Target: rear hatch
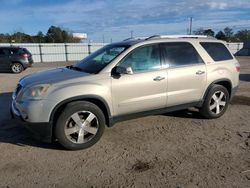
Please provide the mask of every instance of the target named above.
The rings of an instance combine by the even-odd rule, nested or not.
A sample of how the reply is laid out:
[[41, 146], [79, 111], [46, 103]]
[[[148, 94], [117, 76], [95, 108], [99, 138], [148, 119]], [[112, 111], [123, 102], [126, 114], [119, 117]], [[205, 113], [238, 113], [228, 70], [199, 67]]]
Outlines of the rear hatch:
[[32, 54], [25, 48], [20, 48], [23, 50], [20, 50], [20, 55], [24, 57], [27, 57], [29, 63], [32, 64], [34, 63], [32, 56]]

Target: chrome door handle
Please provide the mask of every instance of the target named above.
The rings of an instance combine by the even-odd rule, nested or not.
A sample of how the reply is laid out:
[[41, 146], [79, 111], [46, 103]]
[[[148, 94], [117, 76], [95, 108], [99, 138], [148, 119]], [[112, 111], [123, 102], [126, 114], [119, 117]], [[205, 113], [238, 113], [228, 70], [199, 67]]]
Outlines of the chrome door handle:
[[160, 81], [165, 79], [165, 77], [158, 76], [153, 79], [155, 81]]
[[205, 73], [205, 71], [202, 71], [200, 70], [196, 72], [196, 75], [201, 75]]

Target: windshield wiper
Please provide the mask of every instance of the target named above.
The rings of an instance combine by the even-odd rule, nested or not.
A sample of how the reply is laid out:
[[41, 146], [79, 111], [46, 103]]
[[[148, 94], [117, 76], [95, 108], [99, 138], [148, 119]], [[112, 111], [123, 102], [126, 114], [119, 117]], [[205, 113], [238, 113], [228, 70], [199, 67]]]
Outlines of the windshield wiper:
[[83, 72], [84, 72], [84, 70], [78, 67], [76, 67], [72, 65], [68, 66], [66, 66], [66, 68], [78, 71]]

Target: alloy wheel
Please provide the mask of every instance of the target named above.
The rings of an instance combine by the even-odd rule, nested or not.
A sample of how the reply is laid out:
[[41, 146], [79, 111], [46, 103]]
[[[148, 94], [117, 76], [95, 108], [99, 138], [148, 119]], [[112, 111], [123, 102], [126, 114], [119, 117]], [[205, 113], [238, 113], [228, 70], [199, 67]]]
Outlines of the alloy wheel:
[[15, 73], [20, 73], [22, 70], [22, 65], [20, 64], [16, 64], [12, 65], [12, 71]]
[[222, 112], [226, 105], [226, 97], [225, 93], [221, 91], [218, 91], [214, 93], [211, 98], [209, 108], [212, 113], [216, 114], [220, 114]]
[[87, 143], [88, 142], [92, 139], [94, 138], [97, 133], [99, 127], [99, 123], [97, 118], [92, 112], [88, 111], [79, 111], [70, 116], [70, 117], [66, 122], [64, 130], [67, 139], [74, 143], [79, 144]]

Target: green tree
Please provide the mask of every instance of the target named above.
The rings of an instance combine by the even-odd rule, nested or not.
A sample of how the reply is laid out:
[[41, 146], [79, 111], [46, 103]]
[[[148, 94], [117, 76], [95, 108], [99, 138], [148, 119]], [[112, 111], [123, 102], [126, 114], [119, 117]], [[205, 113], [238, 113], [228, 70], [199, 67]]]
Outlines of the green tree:
[[58, 27], [54, 26], [51, 26], [48, 30], [46, 36], [46, 41], [49, 43], [62, 43], [63, 41], [62, 36], [61, 32], [62, 34], [62, 30]]
[[234, 36], [236, 41], [239, 42], [243, 42], [247, 40], [250, 40], [250, 30], [246, 30], [248, 29], [244, 30], [241, 30], [237, 32]]
[[44, 43], [45, 41], [45, 36], [40, 30], [35, 37], [34, 35], [34, 41], [36, 41], [38, 43]]
[[7, 35], [3, 34], [0, 34], [0, 43], [8, 43], [9, 41]]
[[234, 33], [232, 28], [226, 27], [225, 29], [224, 27], [224, 32], [226, 39], [226, 41], [230, 42], [230, 41], [234, 40]]
[[208, 30], [204, 30], [204, 35], [210, 36], [214, 37], [215, 33], [212, 29], [206, 29]]
[[75, 39], [71, 33], [59, 27], [53, 26], [51, 26], [48, 30], [47, 34], [46, 35], [46, 42], [53, 43], [64, 43], [68, 42], [66, 43], [76, 42], [80, 42], [80, 40], [79, 39]]
[[208, 29], [204, 30], [203, 28], [200, 28], [195, 31], [194, 32], [195, 35], [202, 35], [213, 36], [214, 38], [215, 33], [212, 29]]
[[222, 40], [226, 41], [227, 40], [226, 36], [223, 31], [219, 31], [216, 35], [215, 37], [220, 40]]

